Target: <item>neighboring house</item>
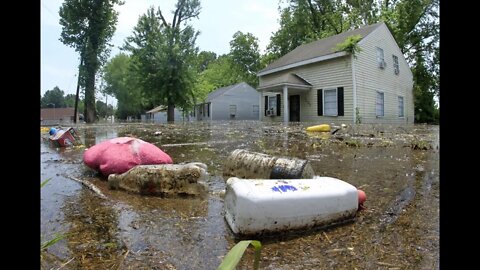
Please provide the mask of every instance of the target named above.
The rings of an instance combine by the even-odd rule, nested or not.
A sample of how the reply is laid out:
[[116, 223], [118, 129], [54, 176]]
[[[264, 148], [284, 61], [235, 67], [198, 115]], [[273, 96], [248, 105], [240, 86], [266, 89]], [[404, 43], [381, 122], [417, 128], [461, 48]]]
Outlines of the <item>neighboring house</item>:
[[259, 115], [260, 107], [259, 109], [260, 95], [258, 91], [245, 82], [220, 88], [208, 94], [208, 95], [204, 103], [195, 105], [193, 111], [190, 115], [193, 119], [198, 121], [205, 120], [259, 120]]
[[46, 124], [44, 125], [53, 124], [59, 124], [61, 123], [66, 124], [73, 123], [74, 119], [74, 108], [41, 108], [41, 124]]
[[[413, 88], [413, 78], [412, 73], [402, 53], [390, 31], [385, 24], [381, 22], [302, 45], [275, 61], [259, 72], [259, 90], [262, 96], [261, 108], [262, 112], [262, 120], [273, 121], [305, 121], [321, 123], [413, 123], [414, 119]], [[361, 50], [354, 56], [344, 51], [335, 51], [336, 45], [352, 35], [359, 35], [363, 38], [357, 43]]]
[[[146, 116], [145, 120], [148, 122], [161, 123], [167, 123], [167, 106], [161, 105], [153, 109], [146, 112]], [[174, 122], [178, 122], [186, 120], [189, 121], [183, 117], [182, 111], [181, 111], [176, 108], [174, 108]]]

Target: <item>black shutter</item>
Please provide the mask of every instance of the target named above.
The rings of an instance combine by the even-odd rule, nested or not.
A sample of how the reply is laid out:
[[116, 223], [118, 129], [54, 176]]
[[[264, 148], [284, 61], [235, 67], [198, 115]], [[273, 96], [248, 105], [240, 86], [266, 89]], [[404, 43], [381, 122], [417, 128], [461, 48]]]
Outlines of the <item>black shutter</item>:
[[264, 115], [267, 116], [268, 104], [268, 96], [265, 96], [265, 104], [264, 111]]
[[193, 109], [193, 115], [195, 118], [196, 114], [196, 106], [194, 106]]
[[277, 99], [277, 116], [280, 116], [281, 114], [281, 95], [279, 94], [276, 95]]
[[210, 103], [207, 103], [207, 117], [210, 117]]
[[337, 100], [338, 116], [344, 116], [344, 88], [342, 87], [338, 87], [337, 90]]
[[318, 116], [322, 116], [323, 114], [323, 91], [324, 90], [321, 89], [317, 90], [317, 114]]

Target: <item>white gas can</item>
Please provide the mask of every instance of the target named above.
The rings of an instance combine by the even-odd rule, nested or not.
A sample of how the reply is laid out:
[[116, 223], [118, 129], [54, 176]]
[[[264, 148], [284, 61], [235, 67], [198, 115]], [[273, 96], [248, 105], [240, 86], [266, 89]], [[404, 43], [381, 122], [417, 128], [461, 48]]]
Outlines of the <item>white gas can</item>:
[[310, 228], [314, 226], [325, 226], [354, 218], [359, 205], [359, 199], [357, 188], [350, 184], [339, 179], [328, 177], [315, 177], [311, 179], [241, 179], [232, 176], [227, 182], [224, 205], [225, 205], [225, 218], [230, 227], [235, 234], [249, 235], [280, 232], [293, 229]]

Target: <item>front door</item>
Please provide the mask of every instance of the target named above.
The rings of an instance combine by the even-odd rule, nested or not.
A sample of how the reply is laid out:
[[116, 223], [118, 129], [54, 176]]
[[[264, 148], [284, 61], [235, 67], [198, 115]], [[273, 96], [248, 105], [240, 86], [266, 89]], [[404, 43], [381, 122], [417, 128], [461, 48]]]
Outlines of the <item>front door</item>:
[[290, 96], [289, 97], [289, 117], [290, 117], [289, 121], [294, 122], [299, 122], [300, 120], [300, 95], [292, 95]]

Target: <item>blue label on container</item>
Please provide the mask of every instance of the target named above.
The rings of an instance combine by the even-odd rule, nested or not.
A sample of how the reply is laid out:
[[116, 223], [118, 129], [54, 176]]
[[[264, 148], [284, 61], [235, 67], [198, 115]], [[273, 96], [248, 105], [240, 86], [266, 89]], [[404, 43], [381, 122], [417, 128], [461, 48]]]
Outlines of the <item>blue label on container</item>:
[[297, 188], [291, 185], [278, 185], [280, 186], [275, 186], [271, 188], [273, 190], [271, 191], [279, 192], [296, 191], [297, 191]]

